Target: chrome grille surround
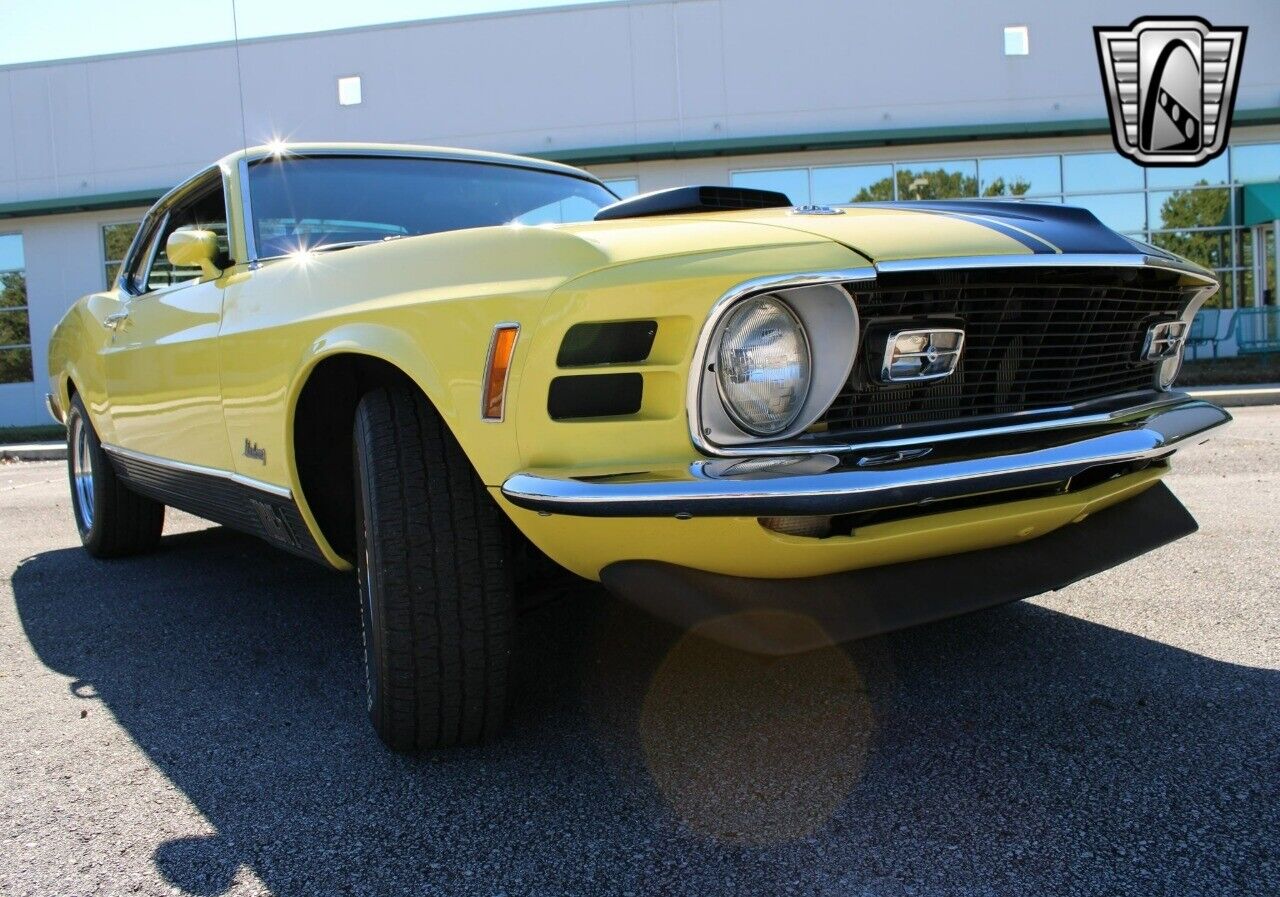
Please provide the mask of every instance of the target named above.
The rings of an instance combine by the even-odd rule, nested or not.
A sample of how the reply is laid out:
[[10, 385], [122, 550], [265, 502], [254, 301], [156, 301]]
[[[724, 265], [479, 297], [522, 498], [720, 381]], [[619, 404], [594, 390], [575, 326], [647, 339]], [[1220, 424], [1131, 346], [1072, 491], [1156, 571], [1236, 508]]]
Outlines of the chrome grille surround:
[[[1175, 318], [1189, 323], [1203, 303], [1219, 289], [1218, 281], [1207, 271], [1175, 257], [1136, 253], [1130, 254], [1065, 254], [887, 260], [869, 268], [765, 278], [739, 285], [721, 297], [699, 336], [691, 371], [698, 371], [704, 362], [715, 320], [728, 304], [751, 294], [784, 284], [844, 282], [865, 320], [862, 344], [865, 348], [867, 329], [876, 317], [872, 309], [861, 304], [863, 296], [921, 276], [936, 286], [958, 275], [1001, 276], [1033, 285], [1048, 273], [1065, 279], [1067, 285], [1097, 292], [1125, 277], [1140, 279], [1153, 275], [1166, 278], [1166, 290], [1178, 298], [1162, 307]], [[704, 434], [700, 414], [699, 378], [691, 375], [686, 405], [692, 443], [703, 454], [722, 457], [819, 452], [840, 452], [937, 443], [978, 436], [1005, 436], [1029, 431], [1097, 425], [1129, 410], [1163, 404], [1169, 398], [1156, 390], [1156, 365], [1147, 364], [1140, 386], [1132, 389], [1109, 387], [1063, 398], [1068, 404], [1035, 403], [1036, 407], [1009, 407], [996, 413], [976, 415], [961, 408], [947, 408], [945, 400], [913, 425], [892, 422], [878, 427], [832, 428], [831, 416], [856, 384], [856, 371], [863, 369], [866, 359], [859, 357], [850, 383], [819, 421], [826, 423], [826, 432], [805, 434], [783, 440], [728, 446], [717, 445]], [[996, 382], [1011, 383], [1022, 360], [1007, 350], [995, 367]], [[1134, 337], [1133, 353], [1136, 365], [1146, 327]], [[957, 375], [937, 384], [943, 386], [965, 383]], [[1049, 331], [1045, 331], [1032, 362], [1047, 343]], [[993, 376], [989, 365], [983, 376]], [[1100, 275], [1103, 283], [1089, 282]]]

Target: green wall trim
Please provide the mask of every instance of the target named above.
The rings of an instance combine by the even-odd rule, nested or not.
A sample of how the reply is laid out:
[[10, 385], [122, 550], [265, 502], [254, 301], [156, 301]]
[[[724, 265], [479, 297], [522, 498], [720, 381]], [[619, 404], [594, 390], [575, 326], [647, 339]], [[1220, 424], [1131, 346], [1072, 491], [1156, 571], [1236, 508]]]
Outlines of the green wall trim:
[[149, 207], [170, 188], [153, 189], [103, 194], [96, 194], [6, 203], [0, 203], [0, 219], [31, 217], [89, 211], [96, 211], [135, 207]]
[[[1052, 121], [885, 129], [644, 143], [560, 150], [542, 150], [534, 153], [542, 158], [581, 166], [634, 162], [885, 146], [1042, 137], [1088, 136], [1109, 133], [1110, 127], [1107, 118]], [[1236, 111], [1233, 120], [1234, 126], [1280, 124], [1280, 107]]]
[[[885, 146], [1042, 137], [1086, 136], [1109, 133], [1107, 119], [1080, 119], [1076, 120], [888, 129], [644, 143], [559, 150], [535, 150], [527, 155], [580, 166], [622, 163]], [[165, 188], [6, 203], [0, 203], [0, 219], [17, 218], [149, 206], [172, 188]], [[1237, 126], [1280, 124], [1280, 107], [1236, 111], [1232, 123]]]

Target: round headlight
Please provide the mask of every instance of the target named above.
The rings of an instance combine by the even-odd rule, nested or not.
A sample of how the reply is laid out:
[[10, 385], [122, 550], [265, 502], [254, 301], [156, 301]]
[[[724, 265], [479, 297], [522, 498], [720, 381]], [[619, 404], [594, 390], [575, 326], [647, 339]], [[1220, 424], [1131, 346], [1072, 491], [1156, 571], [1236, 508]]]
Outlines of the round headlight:
[[800, 321], [786, 304], [779, 300], [766, 296], [743, 301], [729, 314], [720, 338], [717, 362], [717, 378], [720, 395], [726, 410], [735, 423], [745, 431], [760, 436], [775, 435], [785, 430], [796, 420], [808, 393], [811, 377], [811, 363], [808, 340]]

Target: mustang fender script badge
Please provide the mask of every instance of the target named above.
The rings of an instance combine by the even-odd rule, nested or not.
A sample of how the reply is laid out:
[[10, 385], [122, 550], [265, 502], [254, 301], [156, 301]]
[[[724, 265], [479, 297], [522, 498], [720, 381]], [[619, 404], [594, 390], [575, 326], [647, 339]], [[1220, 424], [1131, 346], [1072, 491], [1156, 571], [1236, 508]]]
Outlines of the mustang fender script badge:
[[1144, 166], [1198, 166], [1224, 152], [1227, 142], [1247, 30], [1244, 26], [1215, 28], [1199, 17], [1144, 17], [1134, 20], [1128, 28], [1105, 26], [1094, 28], [1102, 78], [1107, 97], [1114, 145], [1119, 153]]
[[244, 456], [250, 459], [259, 461], [264, 464], [266, 463], [266, 450], [260, 447], [255, 443], [246, 438], [244, 442], [244, 448], [243, 452]]

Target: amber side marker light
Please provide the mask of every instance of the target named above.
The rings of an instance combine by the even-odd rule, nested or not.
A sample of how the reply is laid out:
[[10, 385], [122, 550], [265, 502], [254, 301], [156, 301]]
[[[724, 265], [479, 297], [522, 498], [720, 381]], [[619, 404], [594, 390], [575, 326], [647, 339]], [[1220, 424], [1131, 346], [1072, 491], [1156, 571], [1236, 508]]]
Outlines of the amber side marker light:
[[519, 325], [512, 323], [498, 324], [494, 329], [490, 344], [486, 363], [482, 401], [482, 419], [490, 421], [502, 421], [504, 417], [505, 395], [510, 366], [519, 331]]

